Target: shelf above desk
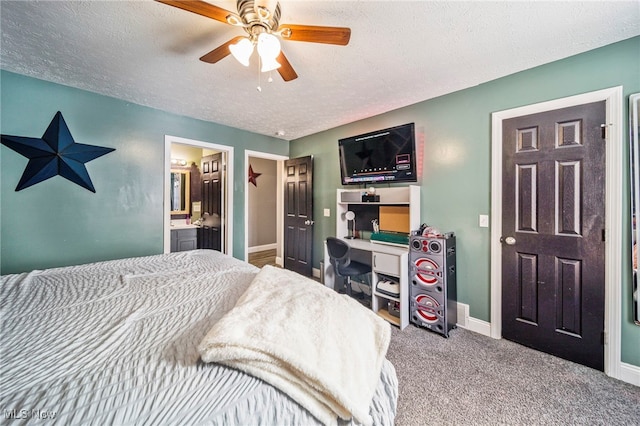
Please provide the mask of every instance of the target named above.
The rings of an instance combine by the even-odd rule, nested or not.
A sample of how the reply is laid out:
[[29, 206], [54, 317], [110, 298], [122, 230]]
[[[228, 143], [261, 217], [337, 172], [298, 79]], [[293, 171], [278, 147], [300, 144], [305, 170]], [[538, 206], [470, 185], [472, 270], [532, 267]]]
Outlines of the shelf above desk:
[[[375, 195], [379, 197], [379, 201], [363, 202], [361, 197], [368, 191], [361, 189], [338, 189], [338, 196], [337, 203], [342, 204], [410, 204], [415, 201], [419, 204], [419, 186], [415, 185], [389, 188], [376, 188]], [[414, 200], [417, 195], [418, 199]]]
[[380, 231], [401, 232], [407, 232], [420, 228], [420, 187], [415, 185], [405, 186], [406, 187], [376, 188], [376, 196], [380, 196], [380, 201], [374, 202], [362, 202], [362, 195], [367, 192], [360, 189], [338, 189], [336, 200], [336, 237], [341, 238], [351, 235], [350, 230], [353, 226], [352, 222], [346, 219], [347, 212], [352, 210], [355, 214], [355, 228], [361, 235], [373, 232], [371, 221], [375, 219], [380, 226]]
[[365, 202], [360, 201], [356, 202], [343, 202], [339, 204], [360, 205], [407, 205], [407, 202], [402, 201], [394, 202]]

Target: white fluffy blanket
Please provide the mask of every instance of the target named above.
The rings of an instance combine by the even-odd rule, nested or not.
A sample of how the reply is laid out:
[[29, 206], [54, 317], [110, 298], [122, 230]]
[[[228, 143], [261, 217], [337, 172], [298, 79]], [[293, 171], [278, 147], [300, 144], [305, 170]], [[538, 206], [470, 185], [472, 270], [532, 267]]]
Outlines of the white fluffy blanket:
[[325, 424], [337, 424], [337, 417], [355, 420], [366, 425], [371, 424], [369, 408], [379, 377], [390, 339], [390, 325], [375, 314], [347, 296], [339, 294], [316, 282], [288, 270], [265, 266], [258, 274], [238, 302], [208, 333], [198, 347], [203, 361], [220, 363], [254, 375], [286, 393]]

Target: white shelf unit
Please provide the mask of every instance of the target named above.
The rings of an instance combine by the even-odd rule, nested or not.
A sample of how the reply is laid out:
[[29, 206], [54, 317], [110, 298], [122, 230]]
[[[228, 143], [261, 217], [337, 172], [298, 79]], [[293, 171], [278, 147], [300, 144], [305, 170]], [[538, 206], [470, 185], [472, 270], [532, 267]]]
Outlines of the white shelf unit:
[[[372, 310], [389, 322], [403, 329], [409, 324], [408, 247], [392, 245], [364, 240], [347, 240], [354, 249], [367, 251], [371, 252], [372, 278], [372, 299], [371, 304]], [[362, 196], [367, 191], [362, 189], [337, 189], [336, 234], [340, 239], [348, 236], [348, 222], [345, 217], [350, 205], [356, 204], [376, 206], [387, 205], [408, 206], [410, 231], [420, 228], [420, 186], [411, 185], [406, 187], [376, 188], [375, 195], [379, 196], [380, 200], [376, 202], [362, 202]], [[397, 298], [381, 293], [376, 290], [377, 281], [385, 279], [399, 283], [400, 294]], [[388, 310], [389, 304], [395, 302], [400, 302], [399, 317], [391, 315]]]
[[337, 196], [336, 219], [336, 237], [341, 238], [348, 236], [348, 222], [345, 218], [345, 214], [349, 209], [349, 205], [357, 204], [362, 205], [388, 205], [409, 206], [409, 218], [410, 230], [415, 230], [420, 228], [420, 187], [415, 185], [410, 186], [386, 188], [376, 188], [375, 195], [380, 196], [380, 201], [376, 202], [362, 202], [362, 195], [367, 193], [365, 189], [337, 189]]
[[[403, 330], [409, 323], [409, 311], [408, 260], [408, 250], [397, 247], [387, 246], [380, 244], [371, 244], [376, 247], [372, 253], [372, 297], [371, 306], [373, 311], [389, 322], [398, 326]], [[375, 285], [379, 280], [390, 280], [399, 283], [400, 296], [396, 298], [376, 291]], [[389, 313], [389, 304], [394, 302], [399, 302], [399, 317], [394, 316]]]

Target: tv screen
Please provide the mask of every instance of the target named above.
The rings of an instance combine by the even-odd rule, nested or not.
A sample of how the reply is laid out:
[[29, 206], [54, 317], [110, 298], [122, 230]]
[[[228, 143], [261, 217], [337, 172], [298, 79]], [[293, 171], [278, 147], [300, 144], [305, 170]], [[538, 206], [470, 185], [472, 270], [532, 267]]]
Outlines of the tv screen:
[[340, 167], [343, 185], [360, 184], [402, 182], [417, 182], [416, 165], [415, 130], [414, 122], [394, 127], [339, 140]]

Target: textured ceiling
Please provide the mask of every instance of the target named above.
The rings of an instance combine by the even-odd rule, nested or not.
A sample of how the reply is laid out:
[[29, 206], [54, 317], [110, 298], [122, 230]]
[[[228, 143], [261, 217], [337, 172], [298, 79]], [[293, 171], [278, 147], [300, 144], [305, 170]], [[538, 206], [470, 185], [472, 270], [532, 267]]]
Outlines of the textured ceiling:
[[[253, 66], [245, 68], [230, 56], [215, 64], [202, 63], [198, 58], [236, 35], [244, 35], [243, 30], [153, 1], [0, 1], [0, 6], [1, 49], [0, 62], [2, 69], [126, 100], [134, 103], [266, 135], [291, 140], [409, 105], [592, 49], [640, 34], [640, 3], [636, 1], [311, 1], [281, 0], [282, 23], [351, 27], [352, 37], [347, 47], [284, 40], [283, 49], [300, 78], [286, 83], [274, 71], [272, 84]], [[235, 1], [211, 0], [216, 5], [236, 12]]]

